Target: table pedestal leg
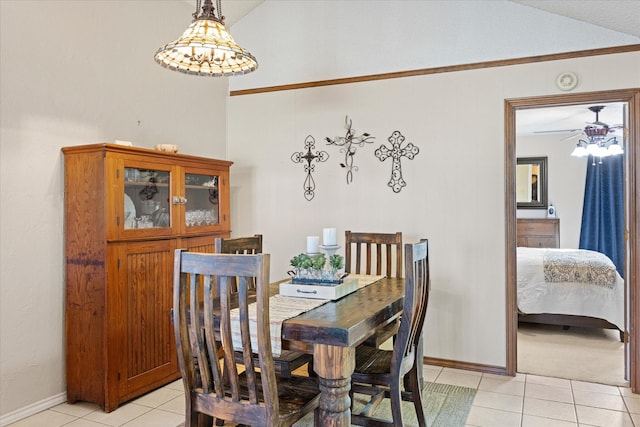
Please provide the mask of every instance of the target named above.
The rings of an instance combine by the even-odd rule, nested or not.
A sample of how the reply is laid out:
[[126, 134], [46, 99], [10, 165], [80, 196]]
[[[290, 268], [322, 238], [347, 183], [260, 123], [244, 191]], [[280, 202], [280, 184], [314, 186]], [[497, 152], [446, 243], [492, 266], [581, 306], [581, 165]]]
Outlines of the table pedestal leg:
[[342, 347], [319, 344], [314, 346], [314, 370], [318, 375], [320, 389], [321, 393], [319, 406], [315, 414], [315, 425], [326, 427], [348, 427], [351, 423], [351, 401], [349, 395], [351, 384], [351, 378], [355, 365], [355, 349], [350, 347]]

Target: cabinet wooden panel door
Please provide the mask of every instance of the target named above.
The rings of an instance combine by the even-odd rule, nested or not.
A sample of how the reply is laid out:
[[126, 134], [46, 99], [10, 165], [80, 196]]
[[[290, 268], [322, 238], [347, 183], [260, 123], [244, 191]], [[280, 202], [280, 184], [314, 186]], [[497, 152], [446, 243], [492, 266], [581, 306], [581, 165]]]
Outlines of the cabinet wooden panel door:
[[114, 360], [120, 360], [116, 375], [118, 382], [120, 399], [126, 399], [155, 388], [179, 376], [171, 316], [173, 281], [173, 260], [176, 240], [159, 240], [147, 242], [131, 242], [113, 245], [118, 267], [118, 284], [114, 298], [113, 320], [108, 323], [113, 326], [112, 343], [108, 346], [114, 353]]
[[228, 238], [230, 233], [224, 233], [219, 235], [198, 237], [194, 237], [183, 239], [181, 247], [190, 251], [195, 252], [210, 253], [214, 253], [215, 251], [214, 239], [217, 237]]

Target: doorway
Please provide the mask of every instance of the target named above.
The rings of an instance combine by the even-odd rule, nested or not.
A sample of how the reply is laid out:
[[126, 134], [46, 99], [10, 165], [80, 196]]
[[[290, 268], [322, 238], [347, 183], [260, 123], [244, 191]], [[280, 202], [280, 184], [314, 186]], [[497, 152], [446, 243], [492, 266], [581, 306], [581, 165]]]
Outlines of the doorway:
[[640, 332], [634, 326], [638, 324], [640, 305], [635, 298], [640, 294], [638, 273], [640, 275], [640, 234], [640, 204], [637, 199], [640, 189], [640, 100], [640, 89], [588, 93], [505, 100], [505, 165], [506, 177], [505, 186], [506, 194], [505, 221], [506, 227], [505, 234], [507, 318], [507, 374], [515, 375], [517, 368], [517, 339], [518, 321], [516, 284], [517, 280], [516, 257], [516, 204], [515, 187], [516, 165], [516, 112], [520, 110], [581, 104], [594, 104], [604, 102], [626, 102], [629, 108], [628, 133], [626, 139], [625, 155], [627, 159], [627, 184], [625, 200], [628, 215], [626, 219], [627, 231], [625, 277], [629, 292], [629, 309], [628, 314], [630, 330], [633, 335], [629, 338], [630, 385], [635, 394], [640, 384], [638, 340], [640, 339]]

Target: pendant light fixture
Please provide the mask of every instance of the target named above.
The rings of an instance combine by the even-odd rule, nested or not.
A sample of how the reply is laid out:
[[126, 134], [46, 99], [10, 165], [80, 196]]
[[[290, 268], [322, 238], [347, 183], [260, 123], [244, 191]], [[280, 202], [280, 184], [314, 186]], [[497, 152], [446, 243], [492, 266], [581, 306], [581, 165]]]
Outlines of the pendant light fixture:
[[246, 74], [257, 69], [258, 65], [255, 57], [245, 49], [236, 44], [224, 23], [224, 17], [221, 12], [221, 0], [216, 0], [217, 16], [211, 0], [205, 0], [201, 8], [201, 0], [197, 0], [195, 13], [193, 15], [194, 20], [180, 38], [158, 49], [154, 57], [155, 61], [168, 69], [194, 75], [220, 77]]

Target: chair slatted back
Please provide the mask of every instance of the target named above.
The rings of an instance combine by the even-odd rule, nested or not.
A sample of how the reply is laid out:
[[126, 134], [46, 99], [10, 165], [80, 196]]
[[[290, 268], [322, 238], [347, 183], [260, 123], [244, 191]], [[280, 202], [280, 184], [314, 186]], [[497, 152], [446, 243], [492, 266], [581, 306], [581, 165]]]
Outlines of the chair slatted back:
[[419, 243], [405, 244], [405, 297], [397, 337], [394, 343], [394, 358], [405, 359], [405, 363], [412, 363], [409, 359], [413, 359], [415, 350], [422, 335], [423, 328], [428, 302], [430, 278], [428, 252], [428, 239], [421, 239]]
[[[262, 253], [262, 234], [255, 234], [254, 236], [248, 237], [242, 237], [230, 239], [219, 238], [215, 238], [214, 243], [215, 253], [238, 254], [258, 254]], [[249, 289], [255, 289], [255, 284], [251, 283], [249, 285]], [[235, 284], [232, 288], [232, 292], [236, 292], [236, 287]]]
[[215, 238], [215, 253], [240, 254], [257, 254], [262, 253], [263, 238], [261, 234], [255, 234], [254, 236], [248, 237], [242, 237], [229, 239], [219, 238]]
[[[215, 253], [244, 254], [258, 254], [262, 253], [262, 249], [263, 239], [261, 234], [255, 234], [254, 236], [229, 239], [217, 238], [214, 240]], [[293, 371], [306, 363], [309, 363], [312, 359], [311, 355], [285, 350], [280, 356], [274, 360], [277, 375], [286, 377], [290, 377]], [[255, 289], [255, 283], [249, 283], [249, 289]], [[232, 292], [236, 292], [237, 287], [235, 285], [231, 287]], [[237, 356], [235, 361], [242, 363]]]
[[[345, 231], [345, 271], [360, 274], [363, 261], [365, 264], [365, 269], [364, 274], [375, 274], [379, 275], [383, 274], [390, 278], [394, 277], [398, 278], [402, 277], [403, 256], [402, 255], [402, 232], [390, 233], [380, 233], [358, 232]], [[372, 268], [375, 261], [375, 270]], [[385, 262], [383, 270], [383, 258]]]
[[[188, 407], [206, 408], [206, 412], [217, 418], [232, 419], [239, 424], [258, 425], [268, 425], [267, 420], [277, 419], [279, 401], [270, 340], [269, 315], [269, 254], [248, 255], [196, 253], [176, 250], [174, 264], [174, 328], [178, 354], [178, 359], [186, 390]], [[255, 296], [257, 319], [257, 349], [251, 345], [248, 310], [251, 302], [249, 288], [251, 283], [255, 283]], [[232, 327], [233, 322], [239, 325], [245, 370], [240, 374], [236, 365], [234, 349]], [[204, 302], [200, 304], [198, 300], [199, 287], [203, 287]], [[239, 318], [232, 318], [232, 308], [239, 308]], [[253, 352], [258, 354], [257, 364], [254, 360]], [[232, 287], [237, 284], [237, 292], [232, 292]], [[220, 292], [214, 297], [216, 287]], [[223, 357], [219, 358], [220, 346]]]

